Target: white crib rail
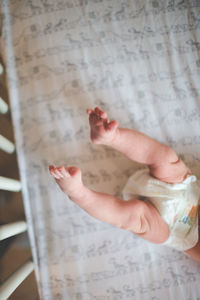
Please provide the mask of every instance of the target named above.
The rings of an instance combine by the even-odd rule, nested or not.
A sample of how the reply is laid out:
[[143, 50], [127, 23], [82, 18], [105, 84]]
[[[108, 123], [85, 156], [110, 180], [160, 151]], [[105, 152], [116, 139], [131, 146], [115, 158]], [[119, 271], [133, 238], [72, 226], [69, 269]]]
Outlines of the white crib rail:
[[1, 285], [0, 290], [0, 299], [2, 300], [6, 300], [15, 290], [26, 278], [34, 269], [34, 266], [32, 261], [30, 260], [27, 262], [18, 269]]
[[5, 190], [9, 191], [18, 192], [21, 190], [21, 185], [20, 181], [13, 179], [12, 179], [5, 177], [0, 176], [0, 190]]
[[1, 63], [0, 64], [0, 75], [2, 75], [4, 71], [4, 69]]
[[5, 114], [8, 112], [8, 106], [6, 102], [0, 97], [0, 113]]
[[[0, 300], [4, 300], [8, 298], [15, 290], [26, 278], [34, 269], [33, 262], [30, 260], [27, 262], [18, 269], [8, 278], [5, 281], [0, 287]], [[0, 241], [4, 239], [9, 238], [16, 235], [26, 231], [27, 229], [27, 224], [24, 220], [12, 223], [3, 225], [0, 226]], [[9, 191], [18, 192], [21, 190], [21, 184], [19, 180], [12, 179], [0, 176], [0, 190], [5, 190]], [[0, 149], [7, 153], [11, 154], [15, 151], [15, 147], [13, 143], [6, 138], [0, 134]], [[8, 111], [8, 106], [6, 102], [0, 97], [0, 113], [5, 115]], [[3, 74], [4, 69], [0, 62], [0, 75]]]
[[13, 153], [15, 151], [15, 147], [13, 143], [6, 138], [4, 136], [0, 135], [0, 149], [8, 153]]
[[27, 229], [27, 225], [25, 221], [17, 221], [19, 222], [9, 223], [11, 224], [1, 225], [0, 228], [0, 241], [7, 238], [11, 237], [26, 231]]

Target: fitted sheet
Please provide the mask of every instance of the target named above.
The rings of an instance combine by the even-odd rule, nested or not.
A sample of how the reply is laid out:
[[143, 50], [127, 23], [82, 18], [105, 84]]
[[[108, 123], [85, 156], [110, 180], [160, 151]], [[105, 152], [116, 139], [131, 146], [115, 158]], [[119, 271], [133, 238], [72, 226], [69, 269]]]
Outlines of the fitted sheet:
[[109, 0], [39, 1], [13, 0], [1, 2], [2, 27], [1, 50], [7, 72], [11, 106], [23, 192], [24, 203], [38, 286], [41, 299], [104, 299], [108, 300], [121, 299], [199, 299], [200, 266], [182, 253], [166, 247], [152, 244], [137, 237], [131, 233], [96, 220], [88, 215], [68, 199], [59, 189], [48, 172], [48, 165], [77, 165], [82, 169], [84, 183], [92, 189], [109, 193], [121, 197], [121, 192], [129, 176], [135, 171], [143, 167], [108, 147], [90, 144], [88, 118], [85, 112], [87, 108], [98, 106], [105, 110], [111, 119], [116, 119], [121, 127], [127, 127], [139, 130], [173, 147], [197, 177], [200, 177], [199, 129], [200, 109], [200, 1], [119, 1]]

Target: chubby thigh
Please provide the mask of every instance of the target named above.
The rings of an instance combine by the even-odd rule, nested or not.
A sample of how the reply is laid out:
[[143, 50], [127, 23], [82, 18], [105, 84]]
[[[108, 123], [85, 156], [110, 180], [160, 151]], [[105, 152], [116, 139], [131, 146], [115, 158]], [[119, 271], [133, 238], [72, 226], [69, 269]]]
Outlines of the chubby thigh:
[[177, 160], [174, 162], [169, 161], [171, 160], [167, 160], [162, 162], [157, 165], [149, 166], [151, 176], [155, 177], [156, 178], [161, 181], [168, 183], [179, 183], [183, 182], [187, 175], [191, 175], [191, 171], [190, 170], [184, 163], [181, 159], [177, 157]]
[[126, 202], [130, 205], [129, 206], [130, 216], [129, 221], [125, 229], [129, 230], [135, 234], [153, 243], [159, 244], [163, 243], [167, 240], [168, 240], [170, 234], [170, 230], [168, 225], [163, 219], [158, 211], [154, 205], [150, 203], [135, 199], [131, 199]]

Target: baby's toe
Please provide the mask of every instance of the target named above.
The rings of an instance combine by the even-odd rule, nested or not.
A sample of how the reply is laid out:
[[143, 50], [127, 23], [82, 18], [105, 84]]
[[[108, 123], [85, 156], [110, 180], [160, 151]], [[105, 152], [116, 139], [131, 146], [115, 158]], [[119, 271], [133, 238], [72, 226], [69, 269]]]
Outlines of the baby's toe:
[[72, 166], [67, 169], [69, 173], [71, 176], [75, 176], [79, 174], [80, 173], [81, 173], [80, 169], [74, 166]]
[[100, 118], [105, 119], [107, 118], [107, 116], [106, 112], [103, 111], [97, 107], [96, 107], [94, 111], [95, 111], [95, 112]]
[[89, 118], [91, 126], [99, 126], [103, 124], [103, 119], [98, 115], [94, 113], [91, 113]]
[[57, 168], [55, 168], [55, 173], [58, 177], [58, 179], [60, 179], [64, 177], [60, 170], [59, 171], [59, 167]]
[[50, 166], [49, 169], [50, 173], [54, 178], [59, 179], [59, 177], [56, 172], [55, 168], [52, 166]]
[[86, 110], [87, 114], [91, 115], [90, 114], [94, 111], [92, 109], [88, 109]]
[[70, 176], [70, 175], [68, 171], [68, 169], [63, 166], [59, 167], [59, 169], [60, 173], [64, 176], [63, 177], [69, 178]]
[[107, 124], [107, 128], [110, 130], [113, 130], [117, 128], [118, 126], [118, 125], [117, 121], [114, 120], [112, 121]]

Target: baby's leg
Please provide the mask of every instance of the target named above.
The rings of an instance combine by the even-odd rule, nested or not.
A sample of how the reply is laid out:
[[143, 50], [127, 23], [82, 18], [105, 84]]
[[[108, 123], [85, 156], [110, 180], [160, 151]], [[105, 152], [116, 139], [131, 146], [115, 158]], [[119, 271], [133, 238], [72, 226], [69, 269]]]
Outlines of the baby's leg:
[[198, 242], [194, 247], [190, 249], [185, 251], [186, 255], [187, 254], [193, 259], [199, 262], [200, 262], [200, 241], [198, 241]]
[[[119, 227], [128, 228], [129, 224], [129, 219], [130, 211], [128, 202], [123, 201], [110, 195], [96, 192], [89, 189], [82, 183], [81, 175], [81, 171], [76, 167], [68, 167], [70, 168], [60, 167], [55, 168], [52, 166], [50, 166], [50, 172], [54, 177], [57, 183], [63, 192], [68, 195], [70, 199], [78, 205], [92, 216], [102, 221], [107, 222]], [[140, 201], [135, 200], [135, 207], [137, 207], [137, 213], [141, 212], [139, 208]]]
[[[81, 172], [79, 168], [75, 167], [68, 167], [70, 168], [60, 167], [55, 168], [52, 166], [50, 166], [50, 172], [54, 177], [57, 183], [63, 192], [68, 195], [70, 199], [78, 205], [92, 216], [102, 221], [107, 222], [119, 227], [128, 228], [129, 224], [130, 209], [128, 209], [129, 203], [110, 195], [96, 192], [89, 189], [83, 184], [81, 177]], [[140, 201], [135, 200], [135, 207], [137, 207], [137, 214], [141, 211], [139, 208]]]
[[73, 201], [92, 216], [104, 222], [106, 222], [121, 228], [129, 230], [138, 235], [154, 243], [162, 243], [169, 237], [169, 229], [167, 224], [163, 221], [158, 212], [151, 204], [147, 204], [136, 199], [124, 201], [108, 194], [100, 193], [91, 190], [84, 186], [81, 179], [81, 171], [75, 167], [66, 168], [62, 167], [55, 168], [51, 165], [50, 172], [54, 177], [56, 181], [64, 193], [66, 193], [72, 201]]
[[140, 163], [146, 164], [149, 166], [151, 174], [155, 177], [163, 181], [171, 183], [180, 182], [184, 179], [189, 172], [188, 168], [185, 165], [178, 157], [174, 150], [166, 145], [162, 144], [146, 135], [137, 131], [124, 128], [118, 128], [118, 125], [116, 121], [109, 122], [106, 113], [97, 108], [94, 110], [88, 110], [90, 126], [91, 128], [91, 138], [94, 143], [98, 144], [102, 144], [110, 146], [119, 151], [123, 153], [129, 158]]

